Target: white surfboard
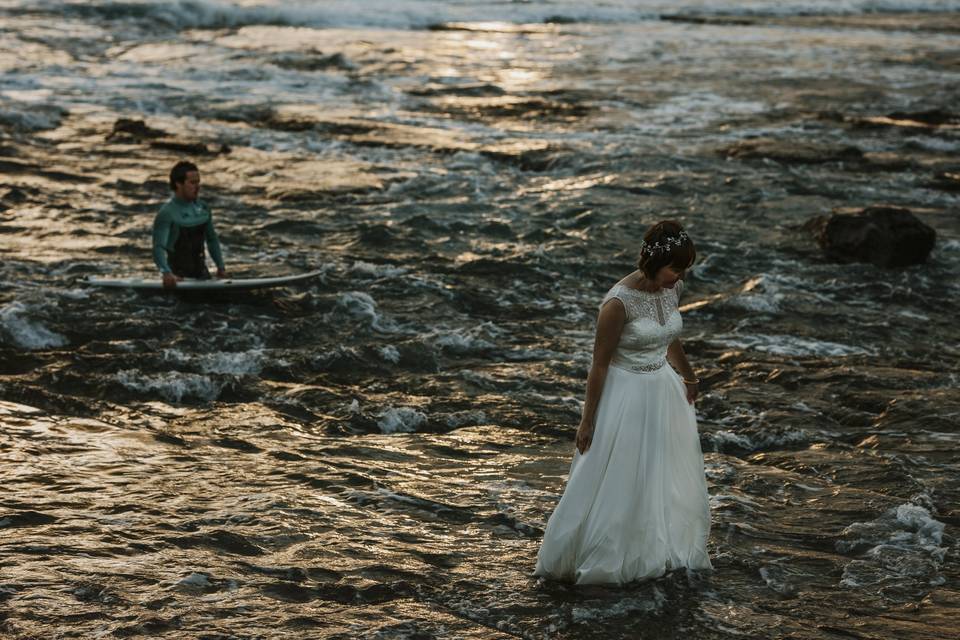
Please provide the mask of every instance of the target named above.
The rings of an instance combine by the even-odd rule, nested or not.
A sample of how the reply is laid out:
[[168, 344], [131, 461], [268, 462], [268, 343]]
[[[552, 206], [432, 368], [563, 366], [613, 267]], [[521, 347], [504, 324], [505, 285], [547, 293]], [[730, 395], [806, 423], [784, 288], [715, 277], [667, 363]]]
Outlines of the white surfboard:
[[[176, 287], [169, 291], [200, 291], [248, 290], [283, 286], [311, 279], [320, 275], [323, 271], [318, 270], [302, 274], [262, 278], [232, 278], [200, 280], [196, 279], [185, 279], [178, 281]], [[99, 287], [144, 290], [164, 290], [162, 279], [158, 276], [153, 278], [122, 278], [118, 279], [89, 277], [84, 280], [86, 284]]]

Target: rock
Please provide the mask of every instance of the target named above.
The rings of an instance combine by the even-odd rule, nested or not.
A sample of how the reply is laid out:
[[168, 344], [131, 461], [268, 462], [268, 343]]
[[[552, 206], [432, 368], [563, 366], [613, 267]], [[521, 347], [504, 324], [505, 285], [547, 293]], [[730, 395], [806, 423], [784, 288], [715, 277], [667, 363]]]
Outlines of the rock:
[[748, 159], [770, 159], [787, 164], [816, 164], [839, 161], [860, 161], [863, 157], [863, 153], [858, 148], [851, 146], [827, 145], [784, 140], [785, 141], [763, 138], [742, 141], [720, 150], [727, 158]]
[[925, 185], [929, 187], [955, 193], [960, 192], [960, 170], [952, 172], [950, 171], [943, 171], [935, 174], [933, 180]]
[[29, 196], [20, 189], [15, 187], [10, 189], [0, 198], [4, 203], [21, 204], [27, 201]]
[[454, 85], [445, 85], [436, 83], [432, 83], [425, 86], [413, 88], [407, 91], [411, 95], [422, 97], [449, 96], [474, 97], [496, 97], [506, 95], [506, 90], [496, 85], [487, 83], [473, 83]]
[[956, 125], [960, 124], [960, 115], [939, 109], [931, 109], [931, 110], [915, 112], [895, 112], [888, 114], [888, 118], [893, 121], [906, 121], [915, 122], [930, 126]]
[[279, 67], [299, 71], [315, 71], [331, 69], [350, 70], [354, 69], [355, 65], [339, 52], [327, 55], [317, 51], [302, 53], [285, 53], [274, 56], [271, 63]]
[[116, 138], [130, 138], [140, 141], [146, 139], [152, 139], [164, 137], [168, 135], [166, 132], [147, 126], [143, 120], [136, 120], [124, 118], [120, 118], [114, 124], [113, 130], [107, 135], [107, 140], [112, 140]]
[[818, 216], [809, 220], [803, 227], [812, 233], [827, 257], [843, 263], [858, 262], [868, 262], [881, 267], [900, 267], [924, 263], [935, 244], [936, 232], [906, 209], [887, 206], [874, 206], [852, 213], [835, 213], [830, 216]]
[[856, 126], [866, 128], [899, 127], [907, 130], [918, 129], [954, 128], [960, 124], [960, 115], [938, 109], [914, 112], [894, 112], [881, 116], [876, 116], [844, 118]]
[[555, 167], [569, 156], [567, 151], [544, 142], [510, 141], [479, 148], [480, 153], [485, 156], [504, 163], [511, 164], [524, 171], [541, 172]]
[[147, 126], [143, 120], [120, 118], [114, 124], [113, 129], [106, 139], [111, 142], [120, 143], [140, 143], [148, 141], [151, 148], [166, 150], [191, 155], [214, 155], [230, 153], [229, 145], [222, 143], [210, 143], [177, 139], [164, 131]]

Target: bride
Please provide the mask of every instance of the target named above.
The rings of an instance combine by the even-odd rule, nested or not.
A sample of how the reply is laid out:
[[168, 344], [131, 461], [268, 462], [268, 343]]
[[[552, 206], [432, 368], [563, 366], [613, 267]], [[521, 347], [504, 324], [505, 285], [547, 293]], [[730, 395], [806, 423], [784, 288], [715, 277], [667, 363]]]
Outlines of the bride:
[[547, 525], [536, 567], [536, 575], [588, 584], [618, 584], [661, 575], [673, 568], [712, 569], [706, 549], [710, 518], [702, 455], [693, 406], [699, 385], [678, 338], [683, 324], [677, 307], [685, 272], [696, 259], [695, 246], [678, 222], [661, 221], [646, 231], [640, 253], [639, 269], [622, 279], [608, 292], [601, 303], [583, 413], [576, 435], [576, 448], [566, 489]]

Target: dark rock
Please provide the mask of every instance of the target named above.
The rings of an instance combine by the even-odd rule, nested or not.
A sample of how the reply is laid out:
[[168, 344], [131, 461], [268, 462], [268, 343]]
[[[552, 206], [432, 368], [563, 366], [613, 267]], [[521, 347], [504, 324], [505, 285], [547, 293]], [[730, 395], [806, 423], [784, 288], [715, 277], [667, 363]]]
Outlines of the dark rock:
[[659, 17], [661, 21], [684, 23], [700, 25], [741, 26], [749, 26], [757, 23], [757, 19], [743, 16], [719, 16], [697, 15], [671, 14], [661, 14]]
[[358, 229], [358, 241], [363, 244], [378, 246], [383, 246], [397, 242], [398, 234], [385, 224], [372, 224], [370, 225], [360, 225]]
[[498, 221], [491, 221], [481, 226], [479, 230], [486, 235], [494, 236], [496, 237], [514, 239], [515, 235], [511, 227], [506, 223]]
[[156, 149], [168, 150], [190, 155], [214, 155], [230, 153], [231, 149], [227, 144], [180, 140], [172, 137], [167, 132], [147, 126], [143, 120], [137, 120], [122, 118], [115, 121], [112, 132], [106, 136], [107, 141], [122, 143], [136, 143], [149, 142], [149, 146]]
[[208, 533], [191, 536], [168, 538], [167, 541], [181, 548], [207, 547], [233, 554], [249, 556], [261, 555], [265, 553], [264, 549], [248, 541], [244, 536], [225, 530], [215, 530]]
[[107, 140], [112, 140], [116, 138], [132, 138], [138, 141], [146, 139], [152, 139], [164, 137], [168, 135], [166, 132], [147, 126], [143, 120], [136, 120], [124, 118], [120, 118], [114, 124], [113, 130], [107, 135]]
[[760, 138], [742, 141], [720, 150], [721, 154], [729, 158], [745, 159], [770, 159], [787, 164], [817, 164], [840, 161], [860, 161], [863, 157], [862, 151], [852, 146], [845, 146], [809, 143], [794, 141]]
[[927, 184], [928, 187], [956, 193], [960, 191], [960, 170], [953, 172], [945, 171], [936, 173], [932, 181]]
[[835, 213], [830, 216], [818, 216], [809, 220], [803, 227], [812, 233], [828, 258], [844, 263], [857, 262], [868, 262], [881, 267], [901, 267], [925, 262], [935, 244], [936, 232], [917, 218], [907, 209], [885, 206], [874, 206], [852, 213]]
[[26, 202], [28, 198], [27, 194], [15, 187], [8, 190], [0, 199], [1, 200], [6, 203], [19, 204]]
[[299, 71], [315, 71], [331, 69], [350, 70], [355, 66], [340, 52], [327, 55], [317, 51], [300, 54], [282, 54], [274, 56], [271, 63], [279, 67]]
[[485, 83], [474, 83], [454, 85], [446, 85], [434, 83], [422, 87], [414, 88], [407, 92], [411, 95], [422, 97], [447, 96], [478, 97], [497, 97], [506, 95], [507, 91], [496, 85]]
[[563, 162], [568, 156], [568, 151], [540, 143], [513, 142], [490, 146], [479, 149], [481, 154], [492, 159], [514, 165], [518, 168], [525, 171], [541, 172], [554, 168]]
[[939, 109], [914, 112], [905, 112], [899, 111], [880, 116], [852, 117], [844, 117], [843, 120], [850, 123], [859, 128], [898, 128], [907, 132], [911, 132], [918, 129], [937, 129], [941, 127], [956, 127], [960, 122], [960, 115]]
[[544, 24], [555, 24], [564, 25], [575, 24], [580, 21], [576, 18], [560, 15], [553, 15], [549, 16], [543, 20]]
[[888, 115], [888, 118], [895, 121], [912, 121], [932, 126], [953, 125], [960, 124], [960, 115], [952, 113], [939, 109], [934, 109], [920, 112], [894, 112]]
[[25, 527], [51, 524], [57, 521], [57, 518], [44, 513], [28, 510], [0, 515], [0, 528], [7, 527]]

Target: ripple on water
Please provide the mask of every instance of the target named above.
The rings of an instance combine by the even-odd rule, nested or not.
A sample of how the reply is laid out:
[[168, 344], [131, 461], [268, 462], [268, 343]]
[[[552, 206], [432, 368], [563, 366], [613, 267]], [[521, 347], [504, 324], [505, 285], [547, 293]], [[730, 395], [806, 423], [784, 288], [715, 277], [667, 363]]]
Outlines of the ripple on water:
[[[0, 397], [0, 530], [4, 539], [1, 636], [26, 637], [128, 635], [374, 638], [658, 638], [939, 637], [953, 625], [955, 457], [958, 226], [952, 208], [956, 112], [942, 86], [956, 64], [953, 14], [888, 13], [874, 2], [732, 0], [720, 2], [421, 2], [148, 2], [6, 2], [0, 21], [4, 95], [0, 99]], [[686, 284], [687, 352], [707, 384], [697, 407], [714, 517], [712, 575], [672, 574], [624, 588], [583, 589], [530, 577], [543, 528], [564, 486], [590, 362], [596, 305], [609, 286], [633, 269], [644, 226], [662, 217], [678, 218], [697, 240], [700, 257]], [[150, 272], [149, 229], [157, 205], [169, 195], [164, 172], [172, 149], [195, 149], [231, 271], [241, 276], [324, 270], [306, 286], [214, 300], [75, 289], [85, 275]], [[901, 272], [827, 263], [798, 226], [813, 213], [879, 202], [910, 207], [939, 232], [931, 262]], [[868, 119], [922, 109], [941, 116], [904, 132]], [[163, 134], [164, 150], [134, 135], [113, 134], [121, 117]], [[762, 139], [752, 158], [717, 154]]]

